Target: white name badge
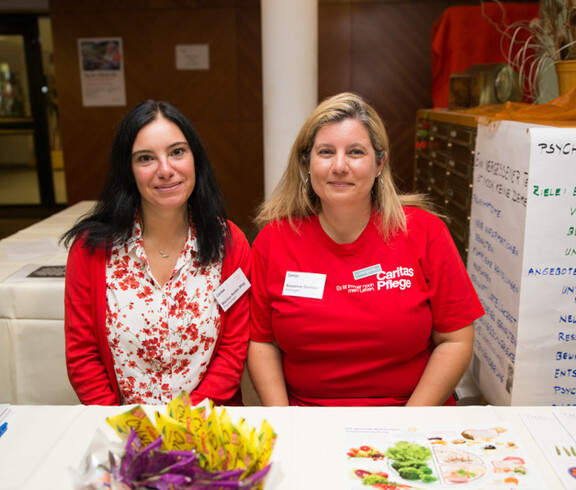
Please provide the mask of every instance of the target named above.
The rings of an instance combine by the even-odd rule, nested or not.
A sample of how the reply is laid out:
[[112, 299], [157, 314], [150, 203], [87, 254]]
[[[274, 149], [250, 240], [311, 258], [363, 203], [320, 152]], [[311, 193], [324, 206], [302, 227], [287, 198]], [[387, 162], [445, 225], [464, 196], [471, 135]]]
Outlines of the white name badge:
[[326, 279], [326, 275], [324, 274], [297, 272], [287, 271], [282, 295], [311, 298], [322, 299]]
[[241, 268], [239, 268], [226, 280], [220, 286], [214, 293], [215, 298], [225, 312], [227, 311], [251, 286]]

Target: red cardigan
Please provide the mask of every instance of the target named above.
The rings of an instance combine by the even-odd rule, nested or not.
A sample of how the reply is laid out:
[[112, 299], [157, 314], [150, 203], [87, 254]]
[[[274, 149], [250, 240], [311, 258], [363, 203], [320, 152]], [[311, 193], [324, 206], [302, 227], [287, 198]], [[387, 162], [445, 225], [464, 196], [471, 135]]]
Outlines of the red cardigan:
[[[120, 399], [113, 361], [105, 330], [106, 298], [106, 251], [98, 249], [93, 252], [83, 246], [81, 240], [77, 240], [70, 249], [66, 269], [65, 298], [65, 322], [66, 360], [69, 379], [81, 402], [86, 405], [120, 405]], [[249, 298], [247, 292], [225, 312], [221, 310], [221, 330], [211, 362], [201, 382], [191, 394], [191, 402], [195, 405], [208, 396], [217, 404], [241, 404], [240, 384], [246, 358], [249, 335]], [[250, 279], [250, 247], [244, 235], [237, 226], [230, 222], [231, 240], [227, 247], [227, 253], [222, 265], [222, 283], [240, 267], [246, 276]]]

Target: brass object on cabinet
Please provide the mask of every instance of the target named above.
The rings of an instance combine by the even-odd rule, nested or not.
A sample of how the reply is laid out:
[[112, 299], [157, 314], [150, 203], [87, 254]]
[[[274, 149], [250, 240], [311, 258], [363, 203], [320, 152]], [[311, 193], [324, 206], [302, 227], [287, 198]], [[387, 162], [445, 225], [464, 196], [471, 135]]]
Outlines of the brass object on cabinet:
[[453, 73], [450, 77], [449, 109], [473, 107], [486, 104], [499, 104], [509, 101], [518, 102], [522, 101], [522, 93], [517, 72], [509, 65], [505, 63], [472, 64], [464, 73]]

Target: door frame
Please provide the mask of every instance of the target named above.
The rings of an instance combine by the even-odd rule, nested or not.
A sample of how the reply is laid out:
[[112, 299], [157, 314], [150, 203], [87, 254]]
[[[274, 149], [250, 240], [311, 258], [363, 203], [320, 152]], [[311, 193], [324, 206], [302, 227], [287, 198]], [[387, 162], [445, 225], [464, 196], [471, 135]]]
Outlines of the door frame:
[[[3, 14], [0, 18], [0, 35], [22, 35], [24, 39], [25, 60], [27, 72], [31, 118], [0, 118], [0, 130], [34, 130], [34, 147], [36, 162], [36, 172], [41, 205], [34, 204], [25, 206], [52, 208], [56, 207], [51, 157], [50, 139], [46, 107], [47, 103], [45, 93], [47, 86], [42, 64], [42, 57], [37, 14]], [[15, 206], [6, 204], [0, 206], [2, 208], [11, 208]]]

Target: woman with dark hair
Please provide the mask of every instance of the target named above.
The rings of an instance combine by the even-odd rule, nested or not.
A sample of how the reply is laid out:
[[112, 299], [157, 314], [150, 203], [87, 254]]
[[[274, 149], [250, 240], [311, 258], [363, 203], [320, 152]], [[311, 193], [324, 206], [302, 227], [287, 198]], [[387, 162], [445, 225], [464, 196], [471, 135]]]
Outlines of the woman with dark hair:
[[66, 270], [65, 310], [66, 360], [70, 381], [82, 403], [106, 405], [139, 403], [165, 404], [182, 391], [190, 393], [192, 402], [197, 403], [207, 397], [219, 404], [241, 404], [240, 383], [246, 357], [248, 338], [248, 296], [246, 292], [224, 310], [217, 302], [214, 293], [228, 278], [240, 269], [249, 278], [250, 252], [248, 243], [242, 232], [226, 218], [224, 201], [204, 148], [194, 128], [184, 115], [168, 103], [149, 100], [141, 103], [129, 112], [120, 124], [112, 145], [109, 173], [95, 208], [63, 236], [64, 243], [71, 246]]

